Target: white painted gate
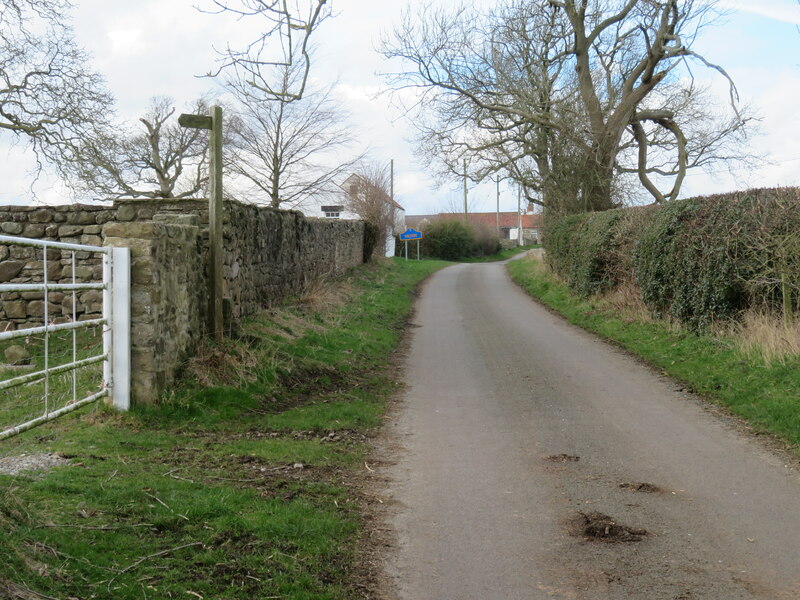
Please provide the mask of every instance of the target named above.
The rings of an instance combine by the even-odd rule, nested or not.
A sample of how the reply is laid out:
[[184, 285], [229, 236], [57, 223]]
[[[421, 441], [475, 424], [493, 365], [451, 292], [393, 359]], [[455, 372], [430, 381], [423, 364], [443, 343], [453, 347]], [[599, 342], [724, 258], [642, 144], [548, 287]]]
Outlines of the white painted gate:
[[[22, 365], [0, 364], [0, 439], [12, 436], [105, 397], [111, 398], [115, 408], [128, 411], [130, 401], [130, 249], [80, 245], [0, 235], [0, 246], [8, 248], [7, 257], [18, 256], [26, 262], [25, 270], [15, 283], [0, 284], [0, 304], [16, 302], [18, 306], [30, 307], [30, 299], [42, 299], [41, 325], [28, 323], [30, 312], [0, 321], [0, 363], [5, 363], [4, 352], [12, 345], [19, 346], [10, 351], [26, 355]], [[82, 315], [78, 309], [82, 294], [93, 291], [102, 291], [102, 313], [94, 315], [88, 310]], [[84, 267], [80, 278], [77, 274], [86, 258], [102, 257], [102, 279], [92, 276], [93, 269]], [[56, 298], [61, 299], [61, 306], [50, 301]]]

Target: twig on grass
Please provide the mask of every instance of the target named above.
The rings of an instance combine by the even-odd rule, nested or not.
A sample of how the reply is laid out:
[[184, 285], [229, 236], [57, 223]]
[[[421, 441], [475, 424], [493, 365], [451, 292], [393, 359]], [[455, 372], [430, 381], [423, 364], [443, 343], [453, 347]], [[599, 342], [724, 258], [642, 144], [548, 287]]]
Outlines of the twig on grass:
[[104, 484], [108, 482], [114, 477], [118, 474], [118, 470], [115, 470], [107, 479], [100, 483], [100, 487], [105, 491]]
[[34, 542], [33, 545], [34, 549], [42, 548], [52, 552], [54, 556], [61, 556], [67, 559], [86, 564], [94, 568], [114, 572], [117, 570], [115, 569], [95, 564], [85, 558], [72, 556], [41, 542]]
[[181, 518], [189, 522], [189, 518], [182, 514], [176, 512], [172, 509], [165, 503], [156, 496], [145, 491], [144, 492], [145, 494], [153, 499], [163, 506], [172, 513]]
[[[60, 600], [60, 599], [35, 591], [22, 584], [13, 582], [8, 582], [13, 586], [24, 592], [28, 593], [40, 598], [47, 600]], [[13, 588], [11, 591], [14, 592]]]
[[169, 476], [173, 478], [174, 479], [184, 481], [191, 483], [195, 483], [194, 480], [188, 479], [189, 478], [184, 478], [174, 474], [175, 473], [181, 470], [181, 468], [176, 468], [167, 472], [162, 475], [164, 477]]
[[119, 570], [113, 578], [108, 582], [107, 587], [110, 591], [111, 584], [120, 576], [136, 568], [144, 562], [150, 559], [160, 557], [189, 547], [202, 546], [203, 542], [193, 542], [179, 546], [142, 557], [129, 565], [123, 569]]
[[71, 528], [83, 530], [95, 530], [106, 531], [130, 528], [149, 527], [153, 527], [155, 524], [147, 523], [141, 523], [139, 524], [119, 525], [113, 526], [109, 525], [95, 526], [86, 526], [71, 524], [43, 524], [35, 526], [35, 528]]

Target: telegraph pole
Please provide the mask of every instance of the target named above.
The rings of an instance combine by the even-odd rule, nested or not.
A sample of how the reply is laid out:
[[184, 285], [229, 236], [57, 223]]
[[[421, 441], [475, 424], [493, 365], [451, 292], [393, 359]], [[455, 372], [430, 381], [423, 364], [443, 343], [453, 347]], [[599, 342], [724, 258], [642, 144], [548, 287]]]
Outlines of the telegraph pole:
[[499, 174], [496, 177], [496, 225], [497, 237], [500, 238], [500, 216], [499, 218], [500, 210], [500, 179]]
[[523, 244], [522, 220], [521, 205], [522, 186], [520, 185], [518, 189], [518, 246], [522, 246]]
[[467, 176], [467, 161], [465, 158], [463, 162], [464, 174], [463, 188], [464, 200], [464, 220], [465, 224], [468, 224], [468, 199]]

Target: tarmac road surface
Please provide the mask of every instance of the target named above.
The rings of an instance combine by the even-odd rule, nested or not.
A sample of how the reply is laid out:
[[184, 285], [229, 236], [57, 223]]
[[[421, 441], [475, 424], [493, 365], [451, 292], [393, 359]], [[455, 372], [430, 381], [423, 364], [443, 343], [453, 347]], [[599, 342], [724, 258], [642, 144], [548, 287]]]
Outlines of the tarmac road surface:
[[629, 356], [568, 325], [532, 301], [510, 281], [502, 264], [454, 265], [434, 275], [420, 297], [404, 376], [408, 386], [391, 432], [401, 449], [397, 464], [390, 468], [391, 492], [397, 507], [391, 523], [397, 534], [397, 547], [387, 561], [397, 596], [405, 600], [630, 599], [681, 600], [800, 599], [800, 475], [796, 461], [747, 434], [739, 424], [704, 407], [703, 403]]

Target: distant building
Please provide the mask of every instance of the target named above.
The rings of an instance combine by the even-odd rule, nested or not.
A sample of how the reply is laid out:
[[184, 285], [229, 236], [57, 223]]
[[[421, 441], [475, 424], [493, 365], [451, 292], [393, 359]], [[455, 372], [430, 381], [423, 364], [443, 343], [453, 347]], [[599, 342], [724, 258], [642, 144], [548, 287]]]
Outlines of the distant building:
[[[474, 226], [479, 226], [498, 231], [498, 237], [502, 240], [512, 240], [516, 241], [520, 239], [520, 215], [516, 212], [474, 212], [467, 215], [469, 223]], [[521, 215], [522, 235], [523, 244], [539, 242], [542, 214], [525, 213]], [[405, 219], [406, 225], [415, 229], [424, 229], [426, 224], [439, 220], [463, 220], [464, 216], [462, 213], [439, 213], [430, 215], [407, 215]]]
[[[352, 174], [339, 186], [343, 192], [338, 196], [328, 196], [323, 201], [307, 200], [298, 208], [305, 216], [310, 217], [350, 220], [362, 220], [361, 216], [351, 211], [351, 198], [358, 196], [362, 188], [359, 184], [360, 176], [356, 174]], [[405, 219], [405, 209], [398, 203], [394, 201], [385, 192], [380, 192], [382, 201], [386, 203], [393, 215], [393, 226], [387, 228], [386, 239], [385, 256], [390, 257], [395, 256], [395, 236], [406, 230]]]

